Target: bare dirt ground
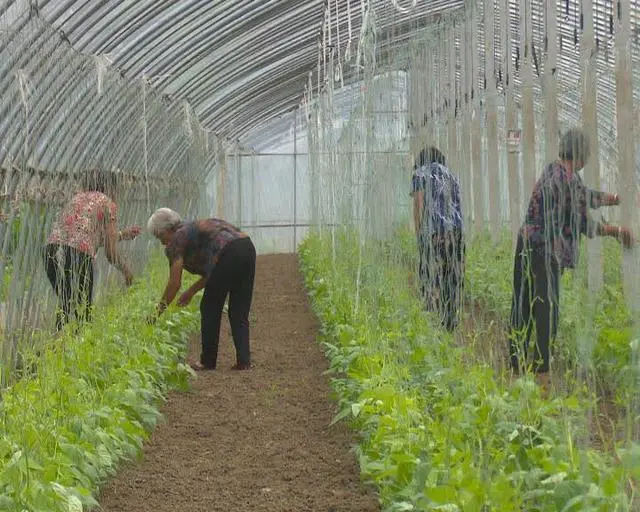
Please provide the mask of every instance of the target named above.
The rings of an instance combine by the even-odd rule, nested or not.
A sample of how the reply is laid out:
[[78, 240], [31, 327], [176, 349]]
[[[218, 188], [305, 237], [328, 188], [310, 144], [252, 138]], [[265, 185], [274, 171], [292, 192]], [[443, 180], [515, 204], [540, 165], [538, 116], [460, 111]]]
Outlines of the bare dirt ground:
[[[252, 314], [252, 356], [254, 367], [250, 371], [234, 372], [229, 369], [236, 361], [226, 317], [222, 331], [217, 371], [200, 373], [189, 393], [172, 393], [163, 408], [165, 422], [156, 428], [145, 448], [142, 460], [123, 469], [103, 490], [100, 502], [103, 511], [250, 512], [367, 512], [380, 510], [375, 493], [361, 484], [356, 459], [352, 451], [353, 434], [343, 425], [328, 426], [337, 410], [331, 400], [328, 378], [323, 375], [328, 363], [315, 339], [318, 326], [309, 307], [295, 255], [259, 256]], [[197, 335], [189, 347], [193, 358], [199, 353], [199, 339]]]

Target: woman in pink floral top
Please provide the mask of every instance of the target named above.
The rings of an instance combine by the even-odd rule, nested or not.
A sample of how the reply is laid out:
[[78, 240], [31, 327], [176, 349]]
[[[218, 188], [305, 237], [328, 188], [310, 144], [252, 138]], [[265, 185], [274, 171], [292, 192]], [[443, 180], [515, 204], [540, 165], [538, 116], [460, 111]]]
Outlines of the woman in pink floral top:
[[64, 208], [55, 223], [46, 245], [44, 258], [47, 275], [55, 292], [59, 297], [61, 304], [56, 316], [56, 326], [59, 331], [69, 319], [72, 308], [76, 310], [76, 318], [80, 321], [89, 321], [92, 301], [93, 283], [93, 261], [99, 248], [104, 246], [108, 261], [123, 273], [127, 287], [131, 284], [133, 278], [131, 272], [117, 251], [117, 241], [122, 240], [132, 240], [140, 234], [141, 230], [136, 225], [117, 233], [117, 205], [105, 192], [111, 193], [115, 188], [115, 178], [114, 174], [97, 171], [89, 171], [84, 178], [84, 190], [76, 194]]

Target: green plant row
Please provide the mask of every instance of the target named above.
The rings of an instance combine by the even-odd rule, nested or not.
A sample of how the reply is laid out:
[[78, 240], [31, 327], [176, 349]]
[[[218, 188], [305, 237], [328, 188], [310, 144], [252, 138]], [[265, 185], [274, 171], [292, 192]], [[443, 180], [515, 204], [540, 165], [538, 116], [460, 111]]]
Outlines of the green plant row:
[[589, 448], [587, 419], [581, 401], [575, 396], [545, 400], [531, 377], [524, 377], [507, 386], [489, 367], [465, 357], [465, 347], [455, 346], [450, 335], [433, 326], [406, 281], [406, 271], [396, 258], [389, 259], [383, 246], [377, 243], [358, 244], [356, 233], [337, 232], [335, 248], [330, 236], [310, 235], [300, 246], [300, 261], [313, 307], [321, 323], [321, 338], [330, 362], [333, 386], [341, 408], [336, 420], [347, 419], [361, 435], [358, 450], [363, 477], [377, 486], [385, 511], [431, 510], [472, 512], [477, 511], [632, 511], [633, 481], [640, 477], [640, 446], [630, 442], [617, 446], [616, 457]]
[[[575, 270], [565, 272], [562, 276], [560, 306], [561, 310], [557, 341], [553, 349], [554, 358], [561, 360], [569, 367], [575, 367], [578, 361], [597, 378], [600, 386], [616, 396], [621, 405], [627, 404], [637, 396], [640, 379], [640, 368], [633, 362], [639, 359], [640, 342], [633, 315], [625, 299], [622, 275], [622, 249], [617, 241], [610, 239], [602, 239], [603, 286], [598, 293], [589, 293], [588, 257], [585, 242], [581, 244], [581, 257]], [[513, 249], [511, 235], [506, 231], [497, 238], [485, 232], [467, 242], [465, 276], [465, 296], [471, 302], [508, 323], [510, 315], [513, 275]], [[415, 237], [407, 230], [397, 230], [402, 261], [408, 266], [416, 266]]]
[[97, 311], [93, 323], [75, 333], [72, 326], [44, 349], [38, 357], [25, 357], [25, 367], [35, 370], [3, 392], [0, 408], [0, 511], [62, 512], [76, 512], [96, 506], [95, 495], [107, 477], [114, 473], [120, 462], [135, 458], [140, 452], [143, 441], [160, 417], [158, 405], [169, 389], [186, 387], [190, 369], [183, 363], [189, 335], [196, 330], [199, 317], [193, 306], [168, 314], [154, 325], [147, 325], [145, 319], [151, 312], [166, 277], [167, 263], [155, 257], [145, 275], [125, 294], [119, 296]]
[[[565, 272], [562, 278], [560, 305], [561, 311], [558, 338], [553, 354], [572, 365], [578, 360], [596, 375], [602, 387], [616, 394], [620, 401], [625, 402], [638, 393], [638, 367], [632, 363], [638, 348], [634, 340], [638, 335], [631, 312], [625, 299], [622, 276], [622, 249], [617, 241], [603, 238], [603, 286], [598, 293], [589, 293], [588, 257], [585, 242], [581, 244], [581, 258], [575, 270]], [[513, 252], [510, 235], [506, 234], [495, 244], [488, 235], [484, 235], [476, 238], [470, 245], [468, 256], [467, 292], [471, 298], [508, 320], [510, 314], [513, 272]], [[585, 357], [578, 357], [581, 352]]]

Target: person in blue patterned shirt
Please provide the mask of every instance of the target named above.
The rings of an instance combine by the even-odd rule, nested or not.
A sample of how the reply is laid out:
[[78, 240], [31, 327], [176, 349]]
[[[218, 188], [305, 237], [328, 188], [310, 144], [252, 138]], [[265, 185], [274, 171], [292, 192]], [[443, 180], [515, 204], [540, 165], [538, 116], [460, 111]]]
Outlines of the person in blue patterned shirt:
[[590, 155], [589, 140], [580, 129], [571, 129], [561, 137], [559, 152], [559, 159], [548, 164], [533, 189], [524, 222], [518, 234], [514, 261], [511, 324], [509, 336], [509, 347], [512, 370], [518, 375], [526, 365], [529, 339], [535, 323], [537, 342], [535, 347], [533, 369], [539, 383], [546, 389], [549, 381], [550, 342], [556, 337], [559, 315], [559, 283], [562, 272], [567, 268], [574, 268], [577, 262], [580, 235], [593, 236], [613, 236], [629, 248], [634, 242], [629, 229], [593, 221], [588, 210], [620, 204], [618, 195], [590, 190], [584, 184], [578, 172], [586, 163]]
[[170, 264], [169, 280], [157, 309], [157, 315], [161, 314], [173, 300], [180, 289], [183, 269], [202, 277], [180, 296], [177, 305], [186, 306], [196, 293], [204, 287], [204, 293], [200, 304], [202, 353], [199, 361], [190, 365], [197, 370], [211, 370], [216, 369], [221, 318], [227, 294], [229, 298], [229, 319], [238, 362], [232, 369], [245, 370], [250, 368], [249, 315], [252, 299], [255, 275], [256, 253], [254, 245], [248, 235], [224, 220], [213, 218], [184, 222], [177, 213], [167, 208], [159, 208], [148, 220], [148, 229], [166, 247], [165, 252]]
[[411, 186], [411, 193], [413, 200], [414, 223], [419, 251], [419, 272], [422, 296], [428, 310], [437, 311], [440, 315], [443, 325], [449, 330], [453, 330], [457, 323], [463, 279], [463, 265], [464, 251], [463, 228], [459, 182], [446, 165], [445, 157], [437, 148], [427, 147], [421, 151], [417, 158]]

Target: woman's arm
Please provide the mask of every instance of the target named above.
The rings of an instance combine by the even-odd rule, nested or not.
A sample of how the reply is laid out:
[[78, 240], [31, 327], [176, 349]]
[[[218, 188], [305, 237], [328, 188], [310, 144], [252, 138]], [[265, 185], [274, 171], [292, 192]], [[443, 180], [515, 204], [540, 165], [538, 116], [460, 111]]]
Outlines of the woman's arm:
[[604, 206], [615, 206], [620, 204], [620, 200], [618, 194], [613, 194], [589, 189], [585, 187], [585, 191], [587, 199], [588, 204], [591, 209], [597, 209]]
[[111, 219], [106, 226], [105, 247], [106, 257], [110, 264], [111, 264], [121, 271], [124, 276], [127, 286], [131, 285], [133, 280], [133, 276], [128, 266], [119, 253], [117, 248], [118, 240], [118, 236], [115, 219]]
[[118, 234], [118, 241], [133, 240], [141, 234], [142, 230], [139, 226], [135, 225], [134, 226], [130, 226], [121, 230]]
[[413, 213], [414, 225], [416, 236], [420, 235], [421, 226], [421, 222], [423, 214], [424, 194], [424, 190], [417, 190], [413, 195]]
[[598, 223], [596, 230], [596, 234], [600, 236], [609, 236], [617, 239], [624, 247], [628, 248], [632, 247], [635, 243], [634, 237], [629, 229], [621, 226], [609, 225], [611, 224]]
[[160, 302], [157, 307], [158, 314], [160, 314], [171, 304], [178, 292], [181, 286], [181, 281], [183, 266], [183, 259], [180, 257], [172, 262], [170, 268], [169, 278]]
[[202, 277], [197, 281], [188, 289], [181, 295], [178, 301], [178, 305], [183, 306], [187, 305], [193, 297], [198, 292], [205, 287], [208, 279], [206, 277]]
[[204, 288], [207, 282], [207, 278], [203, 277], [202, 277], [192, 285], [187, 291], [188, 292], [190, 296], [193, 296], [197, 293], [202, 289]]

